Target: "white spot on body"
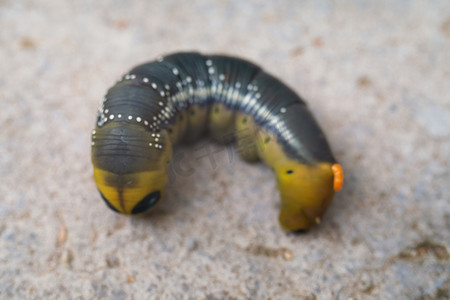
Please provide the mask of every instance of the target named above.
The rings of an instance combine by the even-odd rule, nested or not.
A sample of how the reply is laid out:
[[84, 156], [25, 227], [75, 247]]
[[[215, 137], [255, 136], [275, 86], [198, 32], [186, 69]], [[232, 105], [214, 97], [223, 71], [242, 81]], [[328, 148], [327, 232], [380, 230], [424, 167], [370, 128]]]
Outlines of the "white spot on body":
[[283, 106], [280, 110], [281, 113], [285, 113], [286, 112], [286, 108], [284, 107]]
[[132, 120], [133, 118], [130, 114], [128, 117], [129, 120]]
[[153, 82], [151, 85], [153, 89], [157, 89], [157, 84]]
[[141, 120], [141, 117], [136, 117], [136, 121], [139, 122], [141, 122], [142, 118]]
[[148, 83], [149, 81], [149, 79], [145, 77], [144, 76], [143, 81], [144, 83]]

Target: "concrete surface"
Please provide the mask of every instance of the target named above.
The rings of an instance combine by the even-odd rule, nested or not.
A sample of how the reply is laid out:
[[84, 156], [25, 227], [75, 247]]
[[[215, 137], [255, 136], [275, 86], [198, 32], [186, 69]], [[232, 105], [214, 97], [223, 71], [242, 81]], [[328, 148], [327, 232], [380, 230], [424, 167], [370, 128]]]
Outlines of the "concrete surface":
[[[449, 1], [266, 1], [55, 1], [50, 0], [22, 1], [5, 0], [0, 2], [0, 198], [0, 299], [448, 299], [450, 282], [450, 167], [450, 5]], [[96, 109], [105, 91], [121, 75], [134, 65], [172, 51], [193, 49], [205, 52], [234, 54], [253, 60], [284, 80], [305, 97], [327, 135], [346, 176], [345, 186], [335, 199], [320, 227], [302, 235], [286, 234], [277, 225], [278, 196], [273, 175], [264, 165], [246, 165], [232, 152], [206, 141], [179, 150], [179, 158], [191, 172], [177, 171], [166, 199], [152, 215], [146, 218], [131, 218], [114, 214], [101, 202], [93, 182], [90, 161], [90, 132], [94, 124]], [[205, 156], [207, 151], [216, 151], [212, 160]]]

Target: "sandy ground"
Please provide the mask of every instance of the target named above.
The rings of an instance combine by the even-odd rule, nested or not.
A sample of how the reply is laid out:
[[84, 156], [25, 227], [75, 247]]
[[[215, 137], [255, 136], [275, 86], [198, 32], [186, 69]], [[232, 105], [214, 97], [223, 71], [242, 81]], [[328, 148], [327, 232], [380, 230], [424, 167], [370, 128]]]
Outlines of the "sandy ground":
[[[21, 1], [5, 0], [0, 2], [0, 196], [0, 299], [438, 299], [448, 299], [450, 282], [450, 158], [450, 1], [270, 1], [61, 1], [51, 0]], [[175, 172], [166, 200], [147, 218], [132, 218], [118, 215], [107, 209], [100, 199], [93, 181], [90, 159], [90, 132], [94, 125], [97, 106], [107, 88], [132, 66], [177, 50], [197, 50], [202, 52], [238, 55], [256, 62], [286, 82], [304, 97], [326, 133], [338, 160], [344, 167], [346, 178], [343, 190], [338, 194], [320, 226], [303, 235], [288, 234], [281, 230], [277, 222], [279, 203], [275, 181], [271, 171], [262, 164], [250, 165], [243, 162], [231, 148], [220, 148], [207, 140], [178, 150], [179, 159], [192, 170]], [[206, 151], [216, 151], [212, 160], [205, 156]]]

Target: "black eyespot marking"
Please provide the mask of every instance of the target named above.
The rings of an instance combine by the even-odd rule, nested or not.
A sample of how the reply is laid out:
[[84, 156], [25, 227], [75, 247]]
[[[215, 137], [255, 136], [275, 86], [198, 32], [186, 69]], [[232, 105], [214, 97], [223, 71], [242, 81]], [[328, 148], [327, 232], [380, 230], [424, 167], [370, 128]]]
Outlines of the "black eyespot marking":
[[245, 118], [247, 117], [243, 118], [242, 122], [245, 124], [246, 122], [247, 124], [247, 118]]
[[218, 114], [220, 111], [220, 109], [217, 105], [214, 110], [214, 113]]
[[195, 115], [195, 110], [191, 110], [190, 113], [191, 116]]
[[167, 129], [170, 134], [173, 132], [171, 128], [169, 128]]
[[107, 206], [112, 210], [117, 213], [121, 213], [105, 198], [105, 196], [100, 192], [99, 192], [101, 196], [101, 197], [104, 201]]
[[161, 196], [160, 191], [156, 191], [151, 193], [146, 196], [133, 208], [132, 213], [133, 214], [137, 214], [145, 212], [151, 208], [157, 203]]
[[266, 137], [264, 143], [268, 144], [267, 143], [272, 139], [270, 137]]
[[293, 170], [288, 170], [287, 169], [286, 174], [292, 174], [293, 172]]

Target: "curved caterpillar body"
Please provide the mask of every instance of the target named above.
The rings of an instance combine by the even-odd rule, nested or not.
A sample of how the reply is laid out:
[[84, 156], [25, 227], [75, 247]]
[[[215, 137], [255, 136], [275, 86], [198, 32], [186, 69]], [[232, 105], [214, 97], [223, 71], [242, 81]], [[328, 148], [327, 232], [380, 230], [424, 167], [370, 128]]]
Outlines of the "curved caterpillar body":
[[335, 192], [340, 189], [343, 181], [342, 169], [337, 163], [322, 132], [303, 101], [287, 86], [252, 63], [238, 58], [218, 55], [206, 56], [193, 52], [173, 54], [135, 67], [109, 89], [99, 108], [96, 127], [92, 132], [92, 161], [94, 168], [94, 178], [103, 199], [112, 210], [126, 214], [140, 214], [148, 211], [164, 197], [173, 145], [181, 141], [194, 141], [206, 131], [217, 141], [224, 142], [235, 140], [238, 152], [247, 161], [262, 160], [274, 171], [281, 197], [280, 225], [286, 230], [306, 229], [319, 223]]

